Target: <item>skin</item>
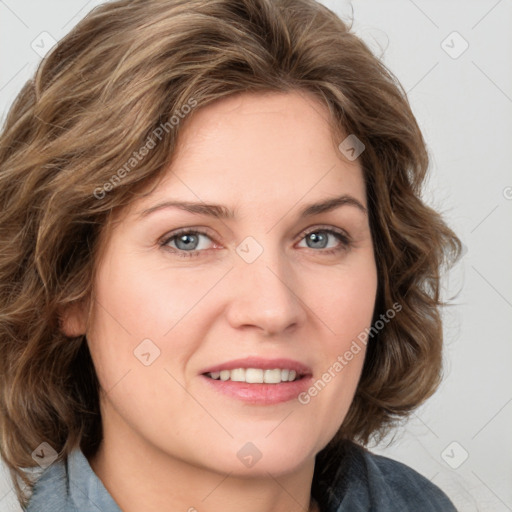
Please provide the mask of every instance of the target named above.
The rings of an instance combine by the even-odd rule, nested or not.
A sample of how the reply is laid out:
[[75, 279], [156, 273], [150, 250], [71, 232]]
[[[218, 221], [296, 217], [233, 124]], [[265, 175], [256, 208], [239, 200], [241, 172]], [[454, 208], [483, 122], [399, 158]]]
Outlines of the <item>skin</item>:
[[[354, 396], [364, 360], [364, 348], [305, 406], [296, 399], [273, 405], [251, 405], [211, 390], [199, 375], [208, 366], [247, 356], [284, 357], [299, 360], [312, 368], [315, 381], [344, 353], [361, 331], [370, 326], [377, 292], [377, 275], [368, 215], [351, 204], [305, 219], [297, 216], [303, 206], [348, 193], [367, 208], [365, 185], [360, 163], [346, 160], [331, 140], [327, 108], [308, 92], [235, 95], [195, 111], [182, 127], [178, 150], [165, 175], [149, 196], [138, 199], [121, 213], [103, 241], [103, 254], [98, 262], [91, 318], [82, 311], [71, 310], [64, 316], [63, 329], [69, 335], [85, 332], [102, 390], [101, 403], [104, 438], [98, 453], [88, 461], [123, 511], [291, 512], [309, 510], [315, 456], [338, 431]], [[140, 218], [140, 212], [169, 199], [222, 204], [236, 211], [236, 219], [218, 219], [167, 207]], [[186, 251], [176, 238], [163, 247], [158, 243], [182, 227], [208, 231], [187, 246], [201, 254], [188, 258], [177, 255]], [[147, 367], [132, 353], [142, 340], [150, 338], [161, 354]], [[250, 264], [235, 251], [246, 237], [253, 237], [264, 251]], [[263, 455], [251, 468], [242, 464], [236, 453], [250, 440]], [[349, 246], [321, 229], [341, 229], [351, 237]], [[324, 248], [306, 235], [312, 232], [328, 237]], [[339, 247], [334, 255], [325, 252]]]

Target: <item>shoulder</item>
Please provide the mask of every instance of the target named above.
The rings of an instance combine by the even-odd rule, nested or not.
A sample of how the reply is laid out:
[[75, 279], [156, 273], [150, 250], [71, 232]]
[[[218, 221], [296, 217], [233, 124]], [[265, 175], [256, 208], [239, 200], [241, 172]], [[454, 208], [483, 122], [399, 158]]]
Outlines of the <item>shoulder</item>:
[[66, 462], [62, 461], [55, 462], [43, 471], [41, 475], [35, 483], [32, 494], [27, 505], [26, 512], [77, 512], [73, 504], [69, 494], [69, 485]]
[[383, 456], [377, 455], [365, 450], [363, 454], [368, 472], [369, 480], [377, 494], [385, 493], [402, 506], [403, 510], [415, 510], [429, 512], [456, 512], [455, 507], [443, 491], [429, 480], [410, 467], [402, 463]]
[[353, 443], [347, 443], [337, 455], [321, 455], [317, 460], [319, 467], [315, 469], [314, 489], [326, 512], [365, 512], [370, 510], [374, 512], [457, 512], [451, 501], [441, 489], [409, 466], [386, 457], [374, 454], [362, 447]]
[[36, 482], [25, 512], [78, 512], [92, 509], [105, 512], [122, 512], [117, 504], [94, 472], [85, 456], [79, 448], [74, 448], [64, 459], [56, 461], [47, 468]]

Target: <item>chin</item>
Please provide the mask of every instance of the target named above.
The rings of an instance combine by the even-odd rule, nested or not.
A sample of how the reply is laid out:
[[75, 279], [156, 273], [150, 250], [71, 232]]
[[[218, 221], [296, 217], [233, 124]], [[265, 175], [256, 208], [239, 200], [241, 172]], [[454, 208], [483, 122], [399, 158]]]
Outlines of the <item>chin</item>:
[[268, 477], [268, 473], [276, 476], [296, 471], [306, 464], [311, 462], [320, 448], [317, 448], [317, 443], [309, 442], [303, 437], [289, 431], [283, 431], [282, 435], [269, 434], [267, 429], [263, 435], [245, 437], [239, 435], [227, 442], [217, 442], [215, 448], [209, 450], [209, 461], [206, 465], [211, 467], [210, 461], [215, 460], [214, 470], [240, 476], [257, 476]]

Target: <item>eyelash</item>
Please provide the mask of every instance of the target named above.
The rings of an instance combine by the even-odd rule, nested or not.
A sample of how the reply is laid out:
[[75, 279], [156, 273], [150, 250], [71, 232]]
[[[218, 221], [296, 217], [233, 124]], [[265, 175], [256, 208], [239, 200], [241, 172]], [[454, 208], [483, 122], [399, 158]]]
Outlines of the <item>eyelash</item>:
[[[162, 248], [176, 254], [180, 257], [188, 258], [200, 256], [205, 250], [184, 251], [170, 247], [167, 244], [172, 241], [185, 234], [202, 235], [212, 239], [209, 233], [199, 230], [185, 228], [175, 232], [169, 236], [165, 236], [159, 243]], [[351, 240], [344, 232], [325, 227], [318, 227], [301, 233], [299, 242], [300, 241], [310, 234], [319, 232], [331, 234], [343, 244], [339, 247], [331, 249], [316, 251], [326, 255], [333, 255], [350, 248], [351, 246]]]

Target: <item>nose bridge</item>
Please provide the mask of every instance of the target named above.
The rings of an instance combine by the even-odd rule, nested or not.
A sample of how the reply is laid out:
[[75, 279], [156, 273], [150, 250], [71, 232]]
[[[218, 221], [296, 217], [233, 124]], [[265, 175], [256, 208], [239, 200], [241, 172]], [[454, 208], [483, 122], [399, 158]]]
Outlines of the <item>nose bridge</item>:
[[252, 237], [247, 237], [236, 247], [237, 257], [235, 261], [235, 268], [232, 276], [233, 282], [233, 299], [230, 309], [230, 320], [235, 326], [250, 325], [259, 327], [269, 333], [278, 333], [290, 326], [299, 323], [304, 312], [295, 290], [297, 287], [290, 264], [279, 245], [270, 243], [271, 235], [264, 240], [260, 237], [259, 241]]

